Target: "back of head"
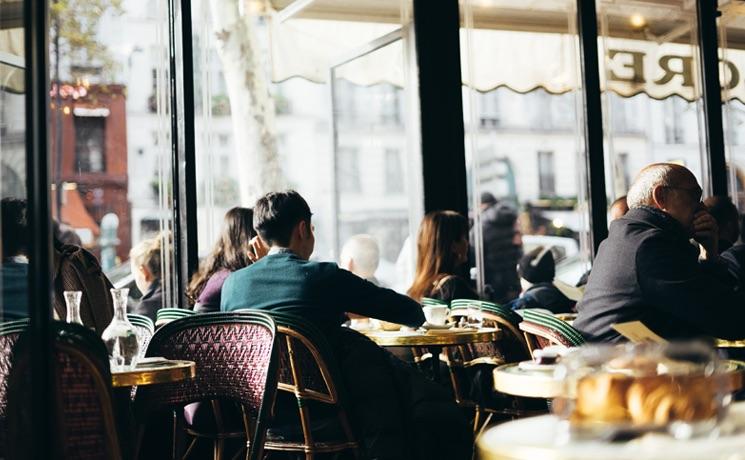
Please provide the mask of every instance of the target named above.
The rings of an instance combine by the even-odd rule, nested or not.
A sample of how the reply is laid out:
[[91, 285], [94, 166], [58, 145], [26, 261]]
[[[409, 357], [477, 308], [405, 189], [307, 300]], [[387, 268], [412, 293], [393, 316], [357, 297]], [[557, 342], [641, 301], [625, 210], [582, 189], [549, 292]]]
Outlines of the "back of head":
[[409, 291], [409, 295], [416, 299], [421, 298], [428, 290], [437, 277], [444, 274], [454, 274], [456, 267], [457, 259], [453, 249], [453, 244], [468, 237], [468, 222], [465, 217], [454, 211], [434, 211], [426, 215], [421, 223], [417, 241], [417, 258], [415, 279]]
[[27, 203], [25, 199], [9, 198], [5, 198], [0, 201], [0, 221], [2, 233], [0, 236], [2, 239], [2, 257], [5, 258], [25, 254], [27, 253], [28, 246], [27, 235]]
[[547, 282], [552, 282], [555, 276], [555, 262], [550, 247], [539, 246], [523, 256], [518, 263], [518, 272], [520, 277], [533, 284]]
[[353, 272], [359, 276], [365, 278], [369, 278], [373, 277], [378, 267], [379, 263], [380, 252], [378, 244], [374, 237], [364, 234], [352, 236], [342, 248], [340, 260], [343, 267], [347, 267], [352, 260], [353, 264]]
[[249, 265], [251, 262], [247, 255], [250, 248], [249, 243], [252, 238], [256, 235], [253, 225], [254, 214], [252, 208], [238, 207], [234, 207], [227, 212], [225, 216], [220, 240], [213, 253], [222, 268], [234, 271]]
[[629, 190], [626, 199], [629, 209], [633, 209], [645, 206], [654, 206], [654, 189], [659, 186], [666, 187], [672, 187], [676, 186], [683, 181], [687, 175], [695, 181], [693, 174], [686, 167], [672, 163], [656, 163], [647, 166], [639, 172]]
[[129, 255], [132, 262], [137, 266], [143, 266], [156, 278], [161, 278], [162, 260], [162, 250], [165, 242], [163, 240], [170, 237], [170, 233], [166, 232], [162, 232], [151, 238], [143, 240], [132, 248]]
[[279, 192], [271, 192], [259, 199], [254, 208], [253, 226], [262, 239], [269, 245], [285, 247], [289, 245], [293, 229], [300, 221], [310, 221], [312, 215], [308, 204], [300, 194], [293, 190]]
[[481, 193], [480, 198], [480, 203], [482, 207], [486, 207], [491, 206], [497, 203], [497, 199], [496, 198], [491, 192], [486, 191]]

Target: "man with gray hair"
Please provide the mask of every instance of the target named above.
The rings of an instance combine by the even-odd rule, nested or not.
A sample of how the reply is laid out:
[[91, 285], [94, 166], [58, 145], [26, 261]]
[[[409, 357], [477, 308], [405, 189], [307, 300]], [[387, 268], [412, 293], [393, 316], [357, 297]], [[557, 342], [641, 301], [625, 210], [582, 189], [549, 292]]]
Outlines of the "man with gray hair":
[[365, 234], [359, 234], [351, 237], [345, 244], [342, 249], [340, 259], [340, 266], [358, 276], [371, 282], [376, 285], [380, 285], [374, 274], [379, 266], [380, 252], [378, 244], [373, 236]]
[[[625, 339], [611, 327], [617, 323], [640, 321], [659, 335], [667, 339], [709, 336], [734, 339], [745, 337], [745, 295], [739, 289], [719, 257], [717, 224], [701, 201], [702, 190], [693, 174], [683, 166], [667, 163], [659, 163], [646, 166], [636, 178], [627, 195], [629, 210], [627, 214], [611, 223], [608, 238], [601, 243], [582, 301], [577, 305], [578, 317], [573, 324], [589, 341], [618, 342]], [[701, 246], [701, 250], [689, 242], [691, 238]]]

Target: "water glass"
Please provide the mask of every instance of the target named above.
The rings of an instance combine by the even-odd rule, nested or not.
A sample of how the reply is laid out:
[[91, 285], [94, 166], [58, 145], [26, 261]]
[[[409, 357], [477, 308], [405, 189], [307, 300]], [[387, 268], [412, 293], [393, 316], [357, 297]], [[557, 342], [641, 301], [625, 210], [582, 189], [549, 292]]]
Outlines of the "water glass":
[[472, 301], [474, 302], [468, 304], [467, 311], [467, 322], [469, 327], [480, 329], [483, 325], [483, 314], [481, 302], [477, 301]]
[[64, 291], [63, 294], [65, 300], [66, 306], [66, 323], [73, 323], [83, 325], [83, 323], [80, 314], [80, 304], [82, 296], [82, 291]]

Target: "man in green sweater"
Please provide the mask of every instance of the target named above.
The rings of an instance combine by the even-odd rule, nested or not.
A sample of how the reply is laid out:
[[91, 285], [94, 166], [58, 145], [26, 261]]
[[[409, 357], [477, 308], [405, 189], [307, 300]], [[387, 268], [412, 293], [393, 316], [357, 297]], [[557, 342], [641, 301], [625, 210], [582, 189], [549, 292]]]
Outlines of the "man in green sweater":
[[268, 193], [258, 200], [254, 208], [254, 226], [261, 239], [269, 248], [268, 254], [251, 265], [230, 275], [223, 285], [221, 296], [221, 310], [226, 311], [249, 308], [290, 313], [305, 318], [325, 332], [335, 351], [349, 396], [353, 424], [368, 458], [381, 460], [430, 459], [467, 460], [471, 455], [471, 434], [465, 419], [444, 388], [432, 382], [379, 347], [362, 335], [341, 326], [347, 312], [416, 327], [425, 321], [419, 304], [408, 297], [375, 285], [331, 263], [309, 261], [315, 241], [309, 205], [296, 191]]

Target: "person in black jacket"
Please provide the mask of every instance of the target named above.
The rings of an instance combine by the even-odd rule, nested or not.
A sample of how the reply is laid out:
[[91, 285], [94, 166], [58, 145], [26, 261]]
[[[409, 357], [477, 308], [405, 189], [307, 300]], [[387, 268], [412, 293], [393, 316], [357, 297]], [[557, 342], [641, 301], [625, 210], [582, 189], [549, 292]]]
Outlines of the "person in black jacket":
[[521, 296], [508, 304], [511, 309], [538, 308], [543, 308], [555, 313], [572, 313], [576, 302], [566, 297], [553, 283], [555, 275], [555, 262], [550, 248], [539, 246], [521, 258], [518, 267], [520, 277], [525, 289]]
[[518, 261], [522, 255], [522, 247], [517, 229], [518, 214], [511, 205], [503, 201], [498, 201], [490, 192], [483, 192], [481, 196], [481, 222], [483, 249], [484, 281], [486, 285], [485, 291], [489, 293], [490, 300], [500, 303], [504, 303], [516, 297], [520, 292], [520, 285], [516, 269]]
[[[583, 298], [578, 305], [578, 317], [573, 324], [589, 341], [618, 342], [625, 339], [611, 327], [617, 322], [640, 321], [660, 336], [667, 339], [690, 338], [706, 335], [730, 339], [745, 338], [745, 298], [718, 255], [717, 223], [701, 203], [702, 190], [691, 172], [681, 165], [661, 163], [647, 166], [639, 173], [627, 196], [630, 212], [611, 223], [608, 238], [601, 243]], [[701, 247], [701, 251], [689, 242], [692, 237]]]

